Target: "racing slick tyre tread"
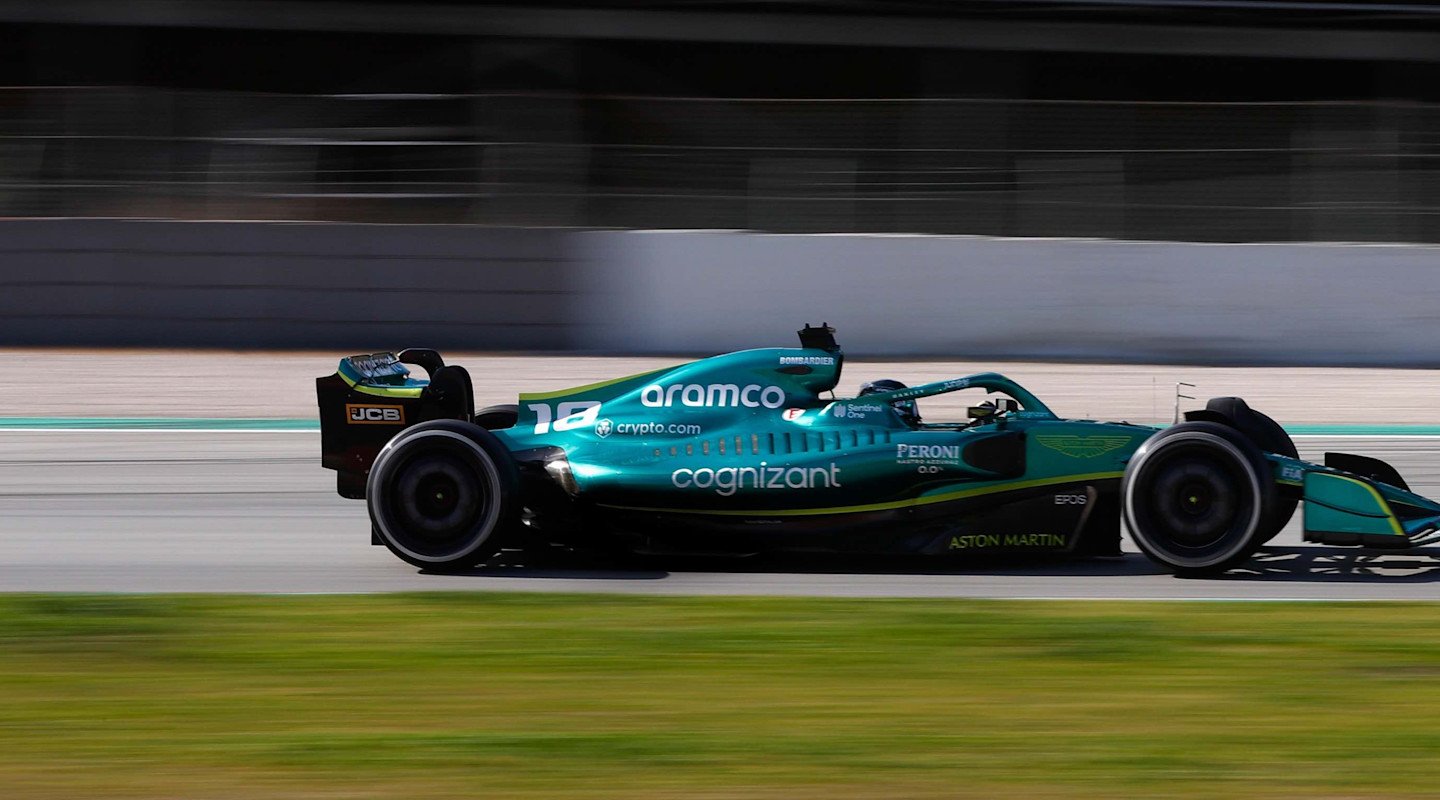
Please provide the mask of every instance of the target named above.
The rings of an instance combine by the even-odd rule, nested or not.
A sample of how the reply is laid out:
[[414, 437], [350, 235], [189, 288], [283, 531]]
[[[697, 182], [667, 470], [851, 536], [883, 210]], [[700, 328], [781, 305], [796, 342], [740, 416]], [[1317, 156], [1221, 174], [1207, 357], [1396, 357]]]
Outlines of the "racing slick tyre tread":
[[473, 418], [475, 424], [487, 430], [500, 430], [514, 427], [518, 420], [519, 412], [517, 404], [503, 404], [485, 407], [477, 411]]
[[1135, 544], [1150, 558], [1181, 577], [1220, 573], [1251, 557], [1269, 532], [1277, 499], [1275, 482], [1268, 463], [1258, 446], [1233, 427], [1213, 422], [1187, 422], [1169, 428], [1148, 439], [1130, 460], [1121, 484], [1122, 513]]
[[[1286, 526], [1292, 518], [1300, 500], [1298, 493], [1288, 495], [1277, 490], [1277, 496], [1265, 523], [1265, 533], [1259, 538], [1259, 544], [1263, 545], [1274, 539]], [[1251, 409], [1258, 423], [1269, 431], [1269, 442], [1260, 445], [1266, 451], [1298, 459], [1298, 450], [1288, 433], [1268, 415]]]
[[1288, 497], [1277, 494], [1273, 505], [1267, 515], [1267, 520], [1262, 535], [1258, 538], [1257, 545], [1263, 545], [1274, 539], [1290, 522], [1299, 503], [1299, 497]]
[[464, 569], [483, 562], [499, 551], [505, 540], [519, 525], [518, 471], [506, 448], [491, 432], [472, 424], [453, 420], [435, 420], [417, 425], [398, 434], [379, 452], [369, 475], [365, 497], [375, 533], [396, 556], [417, 567], [438, 571]]
[[[1263, 451], [1298, 459], [1298, 449], [1286, 431], [1269, 416], [1250, 407], [1243, 399], [1236, 397], [1218, 397], [1207, 401], [1206, 409], [1223, 415], [1232, 421], [1232, 425], [1245, 434]], [[1279, 492], [1262, 529], [1266, 532], [1259, 539], [1260, 544], [1268, 543], [1283, 530], [1292, 518], [1300, 499], [1298, 495]]]

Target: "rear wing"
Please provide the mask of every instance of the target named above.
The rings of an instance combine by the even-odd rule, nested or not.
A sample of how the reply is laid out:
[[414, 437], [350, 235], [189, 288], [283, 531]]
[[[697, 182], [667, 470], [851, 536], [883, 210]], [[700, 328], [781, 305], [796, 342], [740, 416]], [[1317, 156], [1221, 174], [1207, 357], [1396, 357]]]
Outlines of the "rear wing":
[[[341, 359], [335, 373], [315, 379], [321, 429], [322, 466], [337, 471], [337, 492], [348, 498], [363, 498], [366, 477], [380, 449], [404, 428], [432, 419], [473, 420], [473, 389], [468, 372], [461, 366], [446, 366], [438, 351], [423, 349], [408, 349], [398, 352], [354, 355]], [[406, 364], [419, 367], [427, 373], [427, 379], [413, 378]]]

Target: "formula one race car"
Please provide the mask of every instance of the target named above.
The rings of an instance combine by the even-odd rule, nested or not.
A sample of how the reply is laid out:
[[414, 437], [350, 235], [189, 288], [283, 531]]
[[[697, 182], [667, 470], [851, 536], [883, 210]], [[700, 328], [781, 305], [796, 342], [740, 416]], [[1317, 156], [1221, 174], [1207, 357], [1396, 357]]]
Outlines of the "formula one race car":
[[[1285, 526], [1302, 499], [1307, 541], [1402, 548], [1440, 540], [1440, 504], [1412, 493], [1393, 467], [1376, 459], [1330, 452], [1323, 466], [1302, 461], [1282, 427], [1236, 398], [1218, 398], [1170, 428], [1059, 418], [1022, 386], [999, 374], [984, 373], [912, 387], [884, 381], [857, 397], [821, 397], [837, 386], [844, 357], [829, 327], [805, 326], [797, 349], [753, 349], [562, 391], [520, 395], [519, 404], [474, 410], [471, 379], [462, 367], [445, 365], [438, 352], [416, 349], [341, 359], [338, 373], [317, 380], [324, 466], [338, 471], [338, 493], [368, 502], [373, 538], [413, 565], [435, 570], [471, 567], [510, 547], [561, 545], [579, 549], [617, 546], [635, 552], [742, 554], [776, 550], [914, 554], [1023, 553], [1118, 555], [1122, 516], [1136, 544], [1152, 559], [1177, 574], [1211, 574], [1241, 563]], [[914, 411], [915, 399], [969, 389], [998, 393], [954, 423], [924, 423]], [[430, 379], [415, 380], [403, 363], [422, 367]]]

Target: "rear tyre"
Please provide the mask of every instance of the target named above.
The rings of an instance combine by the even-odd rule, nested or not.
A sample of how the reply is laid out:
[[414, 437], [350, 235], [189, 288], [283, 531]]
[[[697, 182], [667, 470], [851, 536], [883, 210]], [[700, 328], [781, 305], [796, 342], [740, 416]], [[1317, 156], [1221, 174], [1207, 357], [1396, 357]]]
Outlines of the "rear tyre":
[[519, 505], [515, 500], [519, 477], [507, 450], [492, 433], [474, 425], [452, 420], [436, 420], [408, 428], [389, 442], [377, 456], [368, 478], [366, 500], [376, 535], [398, 557], [414, 566], [434, 570], [464, 569], [489, 559], [502, 547], [505, 532], [513, 531], [518, 523]]
[[1247, 559], [1264, 542], [1275, 504], [1275, 485], [1265, 457], [1250, 440], [1231, 427], [1211, 422], [1188, 422], [1168, 428], [1152, 437], [1137, 451], [1128, 464], [1121, 488], [1124, 521], [1138, 547], [1150, 558], [1180, 576], [1194, 576], [1219, 573]]
[[518, 406], [514, 404], [488, 406], [476, 412], [473, 419], [475, 424], [487, 430], [500, 430], [514, 427], [518, 420]]

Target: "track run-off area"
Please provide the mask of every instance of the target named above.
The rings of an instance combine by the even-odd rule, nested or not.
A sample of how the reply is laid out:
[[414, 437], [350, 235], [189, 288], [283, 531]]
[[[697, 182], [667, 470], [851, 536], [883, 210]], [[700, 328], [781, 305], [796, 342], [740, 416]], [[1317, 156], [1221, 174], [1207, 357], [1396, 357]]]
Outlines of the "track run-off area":
[[[1179, 579], [1159, 571], [1126, 540], [1124, 558], [1086, 561], [895, 560], [778, 556], [759, 559], [645, 559], [599, 563], [559, 553], [532, 564], [511, 553], [465, 575], [424, 574], [370, 543], [365, 504], [335, 495], [332, 473], [319, 467], [319, 433], [303, 421], [281, 423], [127, 422], [99, 428], [94, 421], [30, 422], [0, 428], [0, 592], [138, 592], [359, 593], [429, 590], [496, 590], [629, 593], [910, 597], [1303, 600], [1434, 600], [1440, 587], [1440, 549], [1388, 552], [1303, 544], [1298, 513], [1289, 528], [1249, 564], [1215, 579]], [[1440, 436], [1429, 433], [1298, 434], [1300, 456], [1318, 461], [1328, 449], [1356, 452], [1388, 460], [1423, 494], [1440, 494]]]
[[[1127, 541], [1124, 559], [1070, 562], [910, 561], [777, 557], [760, 560], [651, 560], [604, 563], [561, 557], [528, 564], [509, 554], [468, 575], [425, 575], [371, 544], [365, 504], [336, 496], [333, 473], [320, 467], [313, 379], [333, 371], [341, 353], [0, 349], [0, 371], [16, 377], [0, 385], [0, 592], [380, 592], [426, 590], [472, 590], [911, 597], [1232, 599], [1434, 599], [1440, 596], [1440, 548], [1390, 552], [1306, 545], [1301, 541], [1299, 516], [1257, 559], [1220, 578], [1186, 580], [1161, 573]], [[1295, 436], [1302, 457], [1319, 460], [1328, 449], [1354, 452], [1391, 461], [1420, 494], [1440, 496], [1440, 372], [1415, 369], [1010, 363], [963, 361], [862, 361], [850, 355], [837, 394], [852, 394], [862, 382], [888, 376], [913, 384], [993, 370], [1015, 378], [1063, 416], [1168, 424], [1174, 413], [1176, 382], [1195, 383], [1180, 408], [1199, 408], [1207, 397], [1236, 395], [1283, 423]], [[686, 357], [587, 357], [445, 353], [448, 362], [467, 365], [475, 379], [477, 405], [512, 402], [520, 391], [548, 391], [682, 363]], [[964, 392], [921, 401], [927, 419], [961, 418], [972, 396]]]

